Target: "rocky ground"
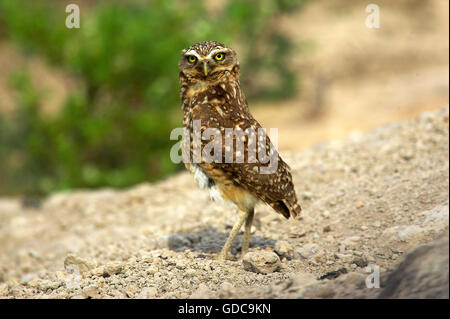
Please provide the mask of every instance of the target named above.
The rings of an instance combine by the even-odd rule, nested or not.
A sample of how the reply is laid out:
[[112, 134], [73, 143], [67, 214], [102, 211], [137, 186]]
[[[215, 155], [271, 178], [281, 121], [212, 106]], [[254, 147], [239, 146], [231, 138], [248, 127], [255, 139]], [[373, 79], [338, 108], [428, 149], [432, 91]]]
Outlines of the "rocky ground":
[[[438, 112], [424, 113], [416, 118], [383, 126], [366, 134], [353, 135], [342, 141], [325, 143], [301, 152], [281, 153], [292, 169], [297, 192], [304, 209], [301, 220], [286, 220], [266, 206], [258, 205], [249, 254], [242, 260], [217, 261], [215, 257], [226, 239], [235, 217], [234, 212], [210, 202], [207, 193], [197, 188], [191, 175], [183, 173], [153, 185], [145, 184], [126, 190], [79, 191], [55, 194], [39, 204], [7, 199], [0, 200], [0, 298], [308, 298], [369, 298], [448, 297], [449, 145], [448, 106]], [[239, 254], [240, 242], [239, 237], [232, 248], [235, 258]], [[367, 288], [376, 284], [376, 271], [380, 272], [380, 288]]]

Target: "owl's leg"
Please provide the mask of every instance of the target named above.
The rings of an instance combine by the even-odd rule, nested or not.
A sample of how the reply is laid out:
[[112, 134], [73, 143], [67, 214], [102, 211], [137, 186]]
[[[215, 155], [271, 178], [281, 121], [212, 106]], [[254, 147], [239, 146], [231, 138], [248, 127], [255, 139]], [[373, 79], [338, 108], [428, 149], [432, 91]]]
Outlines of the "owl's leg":
[[227, 256], [229, 250], [235, 238], [247, 217], [249, 213], [245, 211], [238, 210], [238, 219], [231, 231], [229, 237], [226, 242], [220, 253], [218, 257], [219, 260], [225, 260]]
[[254, 216], [254, 209], [249, 210], [249, 211], [245, 221], [245, 229], [243, 241], [241, 250], [241, 254], [240, 258], [244, 258], [243, 257], [247, 252], [249, 247], [250, 239], [250, 232]]

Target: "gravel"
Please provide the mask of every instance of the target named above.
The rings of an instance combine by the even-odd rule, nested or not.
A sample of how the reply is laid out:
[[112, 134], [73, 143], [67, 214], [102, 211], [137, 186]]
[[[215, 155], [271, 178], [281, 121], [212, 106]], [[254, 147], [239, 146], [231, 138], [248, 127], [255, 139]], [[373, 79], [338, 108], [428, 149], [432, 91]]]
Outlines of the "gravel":
[[[236, 213], [209, 201], [208, 194], [198, 189], [189, 173], [182, 173], [155, 184], [142, 184], [126, 190], [73, 191], [54, 194], [43, 201], [40, 206], [23, 206], [20, 199], [0, 199], [0, 298], [349, 298], [377, 298], [391, 273], [401, 264], [406, 254], [421, 245], [431, 243], [438, 235], [448, 233], [449, 157], [448, 107], [438, 112], [425, 113], [411, 120], [388, 124], [367, 133], [339, 141], [323, 143], [302, 152], [281, 152], [284, 159], [291, 166], [297, 193], [302, 201], [303, 211], [301, 220], [286, 220], [264, 205], [257, 206], [253, 232], [245, 264], [237, 258], [221, 262], [215, 259], [228, 235]], [[382, 288], [367, 288], [364, 280], [369, 274], [366, 265], [378, 266]], [[231, 252], [236, 258], [240, 253], [241, 233], [233, 244]], [[409, 296], [403, 292], [394, 296]]]

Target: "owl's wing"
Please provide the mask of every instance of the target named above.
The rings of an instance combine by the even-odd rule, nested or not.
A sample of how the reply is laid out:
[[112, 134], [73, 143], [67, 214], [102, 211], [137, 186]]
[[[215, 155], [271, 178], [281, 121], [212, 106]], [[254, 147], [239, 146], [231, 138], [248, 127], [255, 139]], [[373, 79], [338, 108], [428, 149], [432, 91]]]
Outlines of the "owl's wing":
[[[209, 128], [221, 133], [221, 153], [219, 158], [215, 157], [213, 162], [202, 161], [197, 164], [210, 178], [214, 178], [218, 170], [236, 183], [273, 208], [287, 218], [291, 216], [296, 217], [300, 214], [301, 208], [297, 201], [289, 167], [281, 158], [260, 125], [245, 108], [236, 108], [240, 111], [226, 113], [227, 105], [223, 106], [207, 103], [203, 103], [195, 106], [191, 111], [191, 119], [197, 120], [202, 134]], [[227, 129], [233, 129], [235, 133], [240, 131], [250, 133], [233, 135], [233, 145], [226, 140]], [[243, 145], [244, 154], [239, 154], [236, 145], [238, 139]], [[214, 138], [200, 141], [202, 151]], [[230, 164], [230, 157], [226, 158], [230, 150], [234, 155]], [[237, 155], [241, 155], [242, 163], [236, 162]], [[191, 152], [195, 144], [191, 142]], [[251, 151], [255, 149], [256, 144], [256, 153]]]

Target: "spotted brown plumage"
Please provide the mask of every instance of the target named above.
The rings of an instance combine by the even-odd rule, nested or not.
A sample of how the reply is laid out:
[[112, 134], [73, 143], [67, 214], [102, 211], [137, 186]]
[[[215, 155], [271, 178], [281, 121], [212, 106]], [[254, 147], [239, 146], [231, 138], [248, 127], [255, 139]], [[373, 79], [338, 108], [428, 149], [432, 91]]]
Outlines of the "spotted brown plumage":
[[[234, 238], [245, 221], [245, 230], [241, 257], [248, 251], [250, 232], [256, 203], [262, 201], [287, 218], [299, 216], [301, 209], [296, 196], [289, 167], [281, 158], [259, 124], [250, 113], [247, 101], [239, 83], [239, 64], [235, 51], [218, 42], [209, 41], [195, 44], [183, 51], [179, 64], [180, 71], [179, 78], [181, 85], [180, 93], [184, 115], [184, 127], [190, 132], [189, 144], [183, 144], [184, 151], [189, 154], [190, 162], [185, 164], [201, 187], [208, 188], [213, 199], [223, 201], [237, 207], [240, 216], [219, 256], [224, 260]], [[200, 131], [202, 135], [208, 128], [220, 133], [221, 151], [220, 158], [215, 157], [213, 162], [203, 159], [194, 163], [195, 151], [195, 121], [201, 121]], [[262, 163], [260, 158], [253, 153], [249, 152], [249, 148], [256, 145], [258, 151], [262, 149], [265, 155], [273, 158], [277, 165], [274, 170], [268, 174], [262, 173], [269, 163]], [[233, 129], [236, 134], [232, 136], [233, 144], [227, 143], [227, 129]], [[209, 140], [199, 139], [201, 151], [214, 139]], [[238, 140], [243, 143], [243, 154], [234, 146]], [[232, 162], [227, 161], [226, 154], [232, 154]]]

